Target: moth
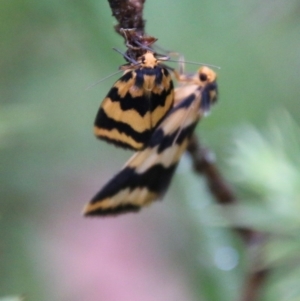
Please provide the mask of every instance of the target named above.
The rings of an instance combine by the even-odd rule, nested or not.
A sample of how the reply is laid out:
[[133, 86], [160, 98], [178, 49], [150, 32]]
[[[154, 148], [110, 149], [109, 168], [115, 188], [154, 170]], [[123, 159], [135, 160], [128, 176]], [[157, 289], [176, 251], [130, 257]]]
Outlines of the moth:
[[143, 149], [155, 129], [173, 106], [174, 98], [174, 89], [172, 79], [167, 67], [160, 62], [168, 58], [163, 58], [157, 59], [152, 51], [146, 51], [146, 53], [139, 58], [137, 62], [133, 61], [129, 64], [120, 67], [125, 71], [123, 75], [112, 87], [103, 101], [97, 114], [94, 124], [94, 133], [97, 137], [117, 146], [135, 150], [139, 150]]
[[161, 124], [156, 128], [147, 144], [145, 149], [137, 152], [129, 159], [121, 171], [114, 176], [93, 198], [84, 208], [84, 216], [103, 216], [116, 215], [128, 212], [138, 211], [143, 207], [164, 196], [180, 159], [187, 147], [191, 136], [198, 122], [205, 113], [209, 110], [211, 105], [217, 101], [217, 91], [216, 73], [207, 67], [201, 67], [194, 76], [177, 76], [184, 82], [183, 85], [175, 89], [175, 105], [165, 118]]

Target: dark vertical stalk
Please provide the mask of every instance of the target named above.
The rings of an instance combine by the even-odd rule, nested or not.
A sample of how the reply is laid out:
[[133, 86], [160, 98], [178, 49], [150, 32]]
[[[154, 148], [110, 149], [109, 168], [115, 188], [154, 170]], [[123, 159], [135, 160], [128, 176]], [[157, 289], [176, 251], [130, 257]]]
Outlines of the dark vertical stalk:
[[121, 28], [127, 29], [131, 29], [135, 28], [138, 34], [143, 35], [144, 33], [145, 21], [143, 18], [143, 11], [145, 0], [108, 0], [110, 6], [112, 11], [112, 15], [117, 19], [118, 23], [115, 27], [115, 29], [118, 33], [122, 35], [120, 31]]

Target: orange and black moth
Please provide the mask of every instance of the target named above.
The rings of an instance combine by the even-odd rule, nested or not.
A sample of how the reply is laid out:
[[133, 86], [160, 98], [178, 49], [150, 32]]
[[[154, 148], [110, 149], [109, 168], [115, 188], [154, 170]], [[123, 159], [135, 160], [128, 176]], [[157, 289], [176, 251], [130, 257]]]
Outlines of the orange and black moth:
[[205, 113], [209, 110], [211, 105], [217, 100], [217, 93], [216, 74], [210, 69], [206, 67], [201, 67], [195, 76], [181, 76], [181, 80], [185, 82], [182, 86], [178, 87], [175, 91], [175, 105], [162, 122], [153, 132], [144, 149], [135, 153], [128, 161], [120, 172], [115, 175], [94, 197], [84, 208], [84, 215], [89, 216], [103, 216], [116, 215], [124, 213], [137, 211], [156, 200], [163, 197], [171, 181], [173, 175], [180, 159], [187, 147], [191, 136], [198, 122]]
[[139, 58], [137, 62], [122, 66], [121, 69], [125, 70], [124, 74], [112, 87], [103, 101], [95, 119], [94, 128], [94, 132], [97, 137], [106, 141], [122, 147], [137, 150], [143, 149], [155, 129], [173, 106], [174, 98], [174, 91], [172, 79], [166, 65], [161, 64], [162, 58], [158, 60], [152, 52], [148, 51]]

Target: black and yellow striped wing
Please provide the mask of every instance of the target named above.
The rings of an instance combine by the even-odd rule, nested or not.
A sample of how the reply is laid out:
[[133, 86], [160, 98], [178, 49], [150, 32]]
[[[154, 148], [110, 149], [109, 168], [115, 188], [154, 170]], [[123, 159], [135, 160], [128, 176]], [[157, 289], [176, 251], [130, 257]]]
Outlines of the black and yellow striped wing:
[[200, 101], [199, 92], [192, 95], [172, 110], [161, 125], [154, 132], [145, 149], [134, 154], [119, 173], [108, 182], [103, 188], [91, 201], [86, 207], [84, 211], [84, 215], [96, 215], [100, 216], [113, 215], [130, 211], [138, 211], [141, 207], [150, 203], [154, 200], [162, 197], [170, 182], [173, 174], [180, 158], [187, 146], [189, 139], [200, 116], [199, 110], [194, 110], [187, 112], [191, 106], [200, 106], [196, 103]]
[[[137, 152], [130, 158], [121, 171], [112, 178], [94, 197], [86, 206], [84, 210], [84, 215], [89, 216], [100, 216], [117, 215], [123, 213], [140, 210], [142, 207], [151, 203], [155, 200], [162, 198], [168, 187], [180, 159], [187, 147], [191, 136], [199, 120], [206, 110], [208, 105], [215, 102], [217, 95], [217, 88], [214, 76], [213, 83], [207, 80], [198, 84], [194, 91], [187, 96], [177, 104], [168, 114], [152, 135], [145, 149]], [[179, 87], [176, 92], [180, 93], [180, 89], [186, 89], [186, 87]], [[200, 69], [202, 73], [206, 70]]]
[[94, 132], [97, 137], [106, 141], [122, 147], [137, 150], [143, 149], [154, 130], [173, 106], [174, 98], [174, 92], [172, 80], [168, 70], [157, 65], [153, 68], [144, 67], [128, 71], [115, 83], [104, 100], [95, 119]]

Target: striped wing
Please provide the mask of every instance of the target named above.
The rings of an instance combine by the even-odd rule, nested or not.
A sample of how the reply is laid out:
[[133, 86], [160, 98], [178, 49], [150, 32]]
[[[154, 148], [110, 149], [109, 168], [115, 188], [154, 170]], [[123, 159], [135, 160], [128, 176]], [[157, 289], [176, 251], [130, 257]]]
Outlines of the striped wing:
[[163, 196], [169, 185], [172, 177], [182, 154], [186, 149], [191, 135], [202, 113], [199, 109], [201, 101], [201, 92], [199, 88], [192, 94], [171, 110], [159, 127], [154, 132], [145, 149], [134, 154], [119, 173], [113, 177], [87, 205], [84, 210], [85, 216], [98, 216], [115, 215], [132, 211], [138, 211], [141, 207], [146, 205]]
[[84, 212], [85, 216], [100, 216], [115, 215], [132, 211], [138, 211], [141, 207], [151, 203], [157, 199], [162, 198], [169, 185], [181, 156], [187, 147], [191, 136], [197, 123], [203, 114], [205, 114], [216, 101], [218, 93], [216, 81], [216, 74], [210, 69], [204, 66], [200, 68], [191, 81], [188, 77], [189, 84], [180, 87], [176, 89], [175, 106], [166, 116], [162, 122], [156, 129], [147, 143], [144, 149], [135, 153], [124, 166], [122, 170], [107, 183], [85, 207]]
[[173, 106], [174, 98], [174, 92], [172, 80], [170, 75], [166, 69], [157, 66], [154, 68], [142, 68], [126, 72], [113, 86], [104, 100], [95, 119], [94, 132], [97, 137], [106, 141], [122, 147], [137, 150], [143, 149], [154, 130]]

